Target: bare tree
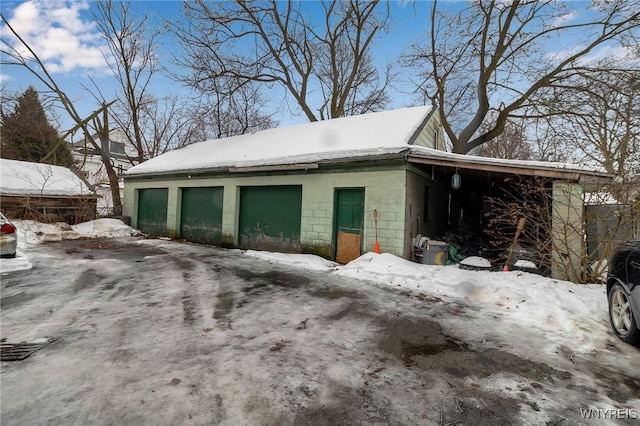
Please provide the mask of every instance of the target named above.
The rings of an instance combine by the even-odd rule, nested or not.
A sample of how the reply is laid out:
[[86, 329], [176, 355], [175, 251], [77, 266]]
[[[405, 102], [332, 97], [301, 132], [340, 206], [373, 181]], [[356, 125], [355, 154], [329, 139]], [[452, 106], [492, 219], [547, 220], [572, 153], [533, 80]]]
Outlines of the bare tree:
[[637, 94], [640, 90], [640, 71], [629, 72], [602, 71], [577, 74], [571, 81], [571, 86], [555, 93], [548, 101], [546, 108], [549, 114], [558, 117], [557, 124], [553, 129], [556, 138], [565, 141], [568, 150], [572, 151], [578, 161], [602, 166], [607, 172], [626, 179], [640, 173], [640, 99]]
[[195, 141], [194, 136], [196, 129], [191, 113], [191, 108], [174, 94], [160, 98], [149, 96], [134, 116], [128, 106], [123, 103], [117, 103], [111, 111], [111, 115], [130, 140], [135, 141], [135, 133], [132, 129], [137, 128], [141, 138], [134, 145], [136, 149], [136, 157], [128, 159], [134, 164], [140, 163], [140, 159], [146, 160]]
[[[525, 218], [525, 225], [520, 235], [517, 249], [510, 260], [509, 268], [513, 268], [516, 260], [529, 260], [538, 267], [538, 272], [546, 275], [555, 270], [557, 274], [575, 282], [584, 283], [601, 281], [606, 275], [607, 260], [614, 247], [625, 240], [633, 237], [634, 227], [633, 217], [629, 212], [637, 211], [638, 205], [609, 204], [604, 193], [589, 194], [586, 198], [586, 208], [580, 204], [572, 205], [566, 204], [554, 198], [554, 184], [550, 178], [517, 176], [508, 179], [498, 194], [484, 198], [487, 208], [485, 214], [487, 225], [485, 231], [493, 246], [499, 249], [509, 246], [513, 242], [516, 230], [515, 223]], [[557, 189], [563, 195], [568, 188], [560, 184]], [[498, 262], [505, 262], [505, 258], [498, 258]]]
[[[38, 55], [11, 25], [2, 13], [0, 19], [17, 41], [20, 47], [14, 47], [6, 40], [2, 40], [3, 47], [1, 51], [2, 57], [0, 64], [10, 66], [19, 66], [24, 68], [37, 78], [60, 103], [69, 116], [77, 125], [60, 138], [62, 142], [66, 137], [78, 130], [83, 132], [85, 138], [100, 155], [109, 179], [114, 206], [114, 215], [122, 215], [122, 204], [119, 191], [118, 176], [110, 161], [109, 154], [101, 145], [90, 136], [92, 132], [88, 124], [98, 116], [102, 108], [85, 118], [79, 114], [73, 103], [66, 94], [59, 86]], [[105, 129], [96, 129], [101, 134]]]
[[[156, 97], [151, 91], [151, 83], [162, 70], [154, 52], [161, 27], [153, 24], [147, 16], [140, 16], [133, 14], [130, 3], [106, 0], [95, 3], [94, 14], [99, 28], [109, 47], [111, 55], [116, 60], [109, 66], [118, 83], [121, 100], [112, 111], [112, 116], [136, 147], [137, 157], [133, 161], [138, 163], [189, 143], [215, 137], [225, 137], [263, 127], [265, 119], [271, 125], [269, 118], [260, 115], [255, 109], [257, 94], [247, 85], [242, 86], [232, 94], [224, 95], [219, 81], [212, 84], [215, 90], [194, 102], [187, 103], [175, 96]], [[214, 127], [223, 128], [227, 130], [210, 133]], [[212, 96], [214, 103], [208, 104], [203, 101], [210, 101]]]
[[534, 154], [534, 158], [541, 161], [564, 162], [575, 161], [573, 153], [569, 151], [566, 145], [566, 141], [556, 133], [557, 126], [561, 125], [559, 117], [549, 116], [544, 119], [530, 121], [530, 132], [532, 135], [531, 143]]
[[567, 151], [572, 152], [575, 159], [581, 163], [597, 165], [617, 177], [611, 186], [589, 194], [586, 210], [590, 223], [597, 223], [603, 237], [601, 241], [590, 241], [589, 255], [602, 251], [607, 254], [624, 239], [637, 237], [637, 225], [640, 218], [640, 101], [638, 97], [640, 72], [636, 69], [632, 72], [592, 72], [576, 75], [572, 80], [571, 89], [553, 94], [548, 103], [549, 113], [554, 115], [558, 124], [553, 127], [555, 139], [563, 142]]
[[17, 100], [20, 95], [19, 91], [11, 91], [7, 86], [5, 82], [0, 85], [0, 116], [5, 116], [11, 111], [15, 110], [17, 104]]
[[[520, 120], [509, 120], [505, 125], [505, 131], [493, 139], [473, 150], [472, 153], [477, 155], [486, 157], [510, 159], [532, 160], [534, 156], [532, 148], [527, 138], [525, 124]], [[495, 125], [494, 121], [482, 125], [480, 131], [485, 131]]]
[[212, 91], [201, 95], [198, 104], [194, 106], [190, 115], [193, 119], [194, 125], [194, 133], [199, 140], [218, 139], [258, 131], [274, 127], [278, 124], [270, 116], [262, 114], [266, 103], [255, 84], [249, 84], [242, 86], [232, 93], [225, 95], [223, 87], [227, 85], [221, 79], [211, 83]]
[[[505, 1], [482, 0], [469, 3], [465, 9], [447, 13], [440, 11], [438, 1], [434, 0], [432, 5], [430, 39], [426, 44], [415, 43], [406, 57], [406, 65], [417, 70], [421, 80], [416, 82], [418, 89], [438, 106], [445, 131], [456, 153], [466, 153], [503, 133], [508, 119], [515, 117], [529, 117], [535, 113], [540, 97], [550, 90], [561, 90], [575, 74], [592, 70], [587, 59], [601, 48], [614, 46], [630, 54], [636, 54], [630, 46], [637, 46], [637, 29], [640, 24], [640, 6], [637, 0], [625, 1], [595, 1], [589, 5], [565, 2], [522, 0]], [[553, 54], [544, 49], [544, 44], [561, 46], [568, 37], [573, 43], [567, 50]], [[481, 127], [490, 111], [495, 111], [497, 117], [492, 128], [481, 131]]]
[[[542, 273], [548, 274], [551, 270], [553, 244], [552, 237], [552, 210], [553, 206], [552, 183], [550, 179], [538, 177], [531, 178], [515, 177], [507, 180], [504, 188], [500, 193], [485, 199], [488, 207], [485, 214], [487, 224], [485, 232], [495, 249], [502, 249], [508, 247], [513, 243], [516, 230], [515, 225], [524, 217], [525, 223], [519, 241], [519, 249], [515, 256], [536, 254], [533, 259], [524, 259], [533, 261]], [[500, 262], [507, 261], [505, 255], [505, 259], [499, 258]], [[515, 263], [515, 258], [510, 260]], [[514, 267], [510, 263], [509, 268]]]
[[376, 1], [366, 2], [280, 2], [276, 0], [261, 2], [247, 2], [239, 0], [223, 2], [184, 2], [184, 19], [171, 27], [184, 46], [186, 53], [179, 62], [191, 72], [182, 80], [203, 93], [221, 90], [220, 79], [226, 83], [222, 95], [228, 95], [251, 83], [283, 88], [296, 105], [310, 121], [363, 113], [380, 109], [388, 102], [387, 90], [391, 77], [387, 69], [383, 76], [374, 64], [371, 49], [375, 36], [387, 25], [388, 7]]
[[179, 146], [185, 141], [179, 139], [189, 132], [190, 121], [184, 113], [185, 109], [174, 96], [159, 99], [152, 93], [150, 88], [155, 76], [162, 70], [155, 53], [156, 41], [160, 33], [160, 26], [154, 26], [147, 15], [136, 15], [131, 9], [131, 3], [106, 0], [96, 2], [92, 10], [99, 30], [107, 44], [112, 61], [106, 61], [119, 86], [118, 103], [111, 112], [112, 117], [136, 148], [136, 158], [132, 158], [132, 163], [136, 164], [167, 151], [168, 149]]

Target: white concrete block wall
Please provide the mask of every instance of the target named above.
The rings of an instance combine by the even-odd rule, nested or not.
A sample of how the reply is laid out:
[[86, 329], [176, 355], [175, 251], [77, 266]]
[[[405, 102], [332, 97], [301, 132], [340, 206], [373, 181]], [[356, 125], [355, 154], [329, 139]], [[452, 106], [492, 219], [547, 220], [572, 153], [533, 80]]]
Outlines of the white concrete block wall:
[[552, 229], [553, 244], [551, 272], [553, 278], [578, 282], [582, 282], [583, 265], [582, 261], [586, 252], [583, 223], [584, 205], [583, 188], [580, 184], [572, 182], [554, 181], [553, 186]]
[[262, 176], [233, 175], [224, 177], [139, 180], [129, 180], [125, 181], [124, 214], [131, 217], [133, 227], [137, 226], [137, 209], [136, 190], [146, 188], [169, 188], [169, 195], [167, 223], [169, 235], [176, 237], [179, 231], [181, 187], [224, 186], [222, 230], [224, 245], [238, 245], [237, 226], [239, 214], [239, 195], [241, 186], [284, 185], [302, 185], [301, 245], [307, 249], [312, 248], [330, 255], [333, 242], [335, 188], [365, 188], [363, 252], [373, 251], [375, 239], [375, 228], [373, 212], [376, 208], [379, 214], [378, 231], [378, 240], [382, 251], [400, 256], [404, 256], [405, 190], [405, 179], [406, 171], [403, 166], [392, 170], [342, 172]]

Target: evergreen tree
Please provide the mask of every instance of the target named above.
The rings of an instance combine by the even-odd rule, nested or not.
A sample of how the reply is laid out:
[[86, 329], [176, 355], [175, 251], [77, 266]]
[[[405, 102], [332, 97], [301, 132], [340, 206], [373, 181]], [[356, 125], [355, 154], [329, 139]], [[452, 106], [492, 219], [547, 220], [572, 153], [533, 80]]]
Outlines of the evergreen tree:
[[[0, 138], [1, 145], [0, 156], [3, 158], [34, 162], [39, 162], [59, 143], [59, 136], [56, 129], [49, 123], [37, 92], [33, 87], [29, 87], [22, 95], [17, 98], [13, 112], [7, 114], [1, 113]], [[73, 166], [73, 160], [67, 145], [63, 142], [56, 148], [54, 153], [47, 159], [47, 163], [68, 167]]]

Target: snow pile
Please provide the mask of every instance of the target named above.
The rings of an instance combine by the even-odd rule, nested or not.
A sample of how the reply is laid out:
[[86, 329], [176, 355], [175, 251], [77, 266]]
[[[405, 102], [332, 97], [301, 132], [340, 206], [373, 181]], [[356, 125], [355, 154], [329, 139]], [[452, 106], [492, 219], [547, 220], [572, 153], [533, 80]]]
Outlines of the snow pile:
[[130, 236], [136, 232], [133, 228], [125, 224], [121, 220], [105, 218], [74, 225], [71, 228], [77, 233], [83, 236], [90, 237], [112, 238]]
[[104, 218], [75, 225], [70, 225], [63, 222], [59, 222], [51, 224], [47, 224], [29, 220], [12, 220], [18, 231], [18, 248], [23, 249], [31, 245], [49, 241], [59, 241], [63, 239], [94, 238], [112, 238], [130, 236], [137, 232], [132, 228], [121, 221], [122, 220], [114, 219]]
[[267, 261], [267, 262], [288, 265], [308, 270], [320, 271], [332, 269], [338, 266], [338, 264], [318, 256], [307, 254], [290, 254], [248, 250], [244, 253], [251, 257]]
[[411, 288], [418, 290], [426, 288], [428, 280], [442, 267], [438, 266], [425, 265], [407, 261], [391, 254], [386, 253], [378, 254], [370, 252], [343, 266], [336, 272], [337, 274], [362, 280], [373, 281], [377, 283], [400, 287]]
[[0, 273], [6, 273], [15, 271], [31, 269], [33, 266], [24, 252], [31, 246], [45, 242], [58, 241], [65, 239], [94, 238], [113, 238], [130, 236], [138, 232], [131, 227], [125, 224], [121, 220], [104, 218], [75, 225], [69, 225], [63, 222], [47, 224], [29, 220], [12, 220], [11, 222], [16, 226], [18, 238], [18, 249], [15, 259], [0, 259]]
[[[465, 313], [464, 317], [447, 319], [447, 323], [464, 337], [483, 335], [514, 341], [518, 341], [518, 335], [513, 333], [514, 328], [528, 330], [525, 338], [529, 341], [517, 346], [529, 348], [533, 342], [535, 347], [549, 354], [556, 352], [557, 348], [569, 344], [576, 351], [590, 352], [594, 346], [603, 347], [608, 336], [607, 323], [606, 287], [600, 284], [580, 285], [519, 271], [513, 272], [467, 271], [454, 266], [436, 266], [419, 264], [388, 254], [368, 253], [336, 270], [335, 274], [393, 287], [412, 294], [461, 306]], [[500, 318], [504, 327], [495, 329], [495, 318]], [[600, 342], [593, 342], [594, 336], [599, 336]]]
[[28, 257], [23, 254], [20, 250], [18, 250], [14, 259], [0, 259], [0, 273], [5, 273], [24, 270], [30, 270], [33, 266]]

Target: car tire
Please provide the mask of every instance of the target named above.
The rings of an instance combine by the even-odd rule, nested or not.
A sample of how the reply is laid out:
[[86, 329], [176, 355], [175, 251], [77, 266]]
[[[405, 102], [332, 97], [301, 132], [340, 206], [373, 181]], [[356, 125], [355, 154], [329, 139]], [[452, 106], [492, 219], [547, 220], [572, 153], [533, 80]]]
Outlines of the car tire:
[[619, 284], [614, 284], [609, 292], [608, 298], [610, 323], [613, 331], [619, 339], [627, 343], [640, 347], [640, 330], [638, 330], [628, 296], [623, 287]]

